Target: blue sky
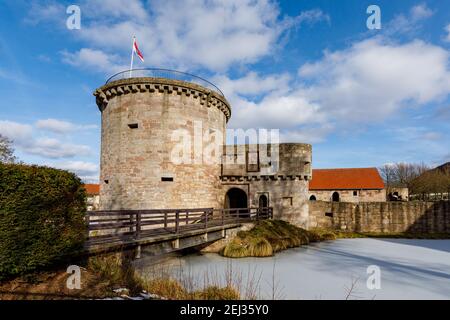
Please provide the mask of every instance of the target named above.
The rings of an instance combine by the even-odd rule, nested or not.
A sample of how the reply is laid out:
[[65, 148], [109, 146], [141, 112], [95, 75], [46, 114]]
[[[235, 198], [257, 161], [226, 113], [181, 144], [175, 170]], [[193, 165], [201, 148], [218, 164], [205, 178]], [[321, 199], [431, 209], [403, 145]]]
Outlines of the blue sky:
[[[318, 168], [378, 166], [394, 162], [425, 162], [431, 166], [450, 161], [450, 9], [450, 0], [400, 1], [323, 0], [319, 1], [130, 1], [115, 0], [44, 1], [2, 0], [0, 7], [0, 133], [13, 139], [18, 158], [24, 162], [49, 165], [74, 171], [88, 181], [96, 181], [98, 176], [100, 140], [100, 116], [92, 92], [111, 75], [128, 67], [132, 34], [136, 35], [146, 63], [136, 62], [135, 67], [154, 67], [171, 68], [198, 74], [209, 79], [220, 87], [232, 105], [233, 113], [229, 126], [233, 128], [276, 128], [281, 130], [283, 141], [313, 143], [313, 167]], [[368, 30], [366, 9], [373, 3], [381, 8], [382, 30]], [[69, 30], [66, 26], [67, 6], [77, 4], [81, 10], [81, 30]]]

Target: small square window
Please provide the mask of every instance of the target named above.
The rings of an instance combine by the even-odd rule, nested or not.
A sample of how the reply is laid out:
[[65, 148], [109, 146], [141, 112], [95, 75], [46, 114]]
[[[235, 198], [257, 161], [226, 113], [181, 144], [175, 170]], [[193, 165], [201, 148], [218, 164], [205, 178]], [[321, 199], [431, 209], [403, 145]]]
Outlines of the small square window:
[[357, 196], [358, 194], [358, 192], [357, 191], [353, 191], [353, 196]]
[[292, 197], [283, 197], [282, 199], [282, 203], [284, 207], [291, 206], [293, 205], [293, 201]]

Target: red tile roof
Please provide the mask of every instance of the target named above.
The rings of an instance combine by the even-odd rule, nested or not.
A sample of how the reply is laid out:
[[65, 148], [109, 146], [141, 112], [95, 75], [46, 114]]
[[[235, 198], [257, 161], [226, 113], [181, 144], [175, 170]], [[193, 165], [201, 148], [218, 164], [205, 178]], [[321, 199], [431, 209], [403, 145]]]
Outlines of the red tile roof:
[[98, 184], [85, 184], [84, 187], [86, 189], [86, 193], [89, 195], [98, 195], [100, 191], [100, 185]]
[[312, 170], [312, 179], [309, 184], [309, 190], [333, 190], [356, 189], [384, 189], [385, 185], [377, 169], [375, 168], [350, 168], [348, 169], [316, 169]]

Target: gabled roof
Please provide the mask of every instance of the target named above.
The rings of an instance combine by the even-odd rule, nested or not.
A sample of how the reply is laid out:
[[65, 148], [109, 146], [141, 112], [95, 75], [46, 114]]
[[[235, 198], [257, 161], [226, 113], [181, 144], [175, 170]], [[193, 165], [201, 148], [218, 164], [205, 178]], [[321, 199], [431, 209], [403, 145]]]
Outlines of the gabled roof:
[[100, 185], [98, 184], [85, 184], [84, 187], [86, 189], [86, 193], [89, 195], [98, 195], [100, 191]]
[[385, 185], [377, 169], [375, 168], [350, 168], [346, 169], [312, 169], [312, 179], [309, 184], [309, 190], [331, 190], [360, 189], [384, 189]]

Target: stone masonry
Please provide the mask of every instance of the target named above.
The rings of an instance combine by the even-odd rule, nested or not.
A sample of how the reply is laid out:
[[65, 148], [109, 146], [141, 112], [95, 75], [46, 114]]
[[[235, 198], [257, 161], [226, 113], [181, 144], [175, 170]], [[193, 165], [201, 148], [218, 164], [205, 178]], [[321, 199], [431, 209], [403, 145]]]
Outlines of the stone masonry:
[[327, 228], [341, 230], [361, 232], [392, 233], [402, 232], [417, 233], [450, 233], [450, 202], [446, 201], [436, 202], [386, 202], [354, 203], [310, 201], [309, 205], [310, 227]]
[[309, 191], [309, 197], [313, 196], [319, 201], [332, 201], [332, 197], [334, 192], [338, 192], [339, 194], [340, 201], [345, 202], [357, 203], [360, 202], [386, 202], [386, 190], [384, 189], [362, 190], [356, 189], [354, 190], [319, 190]]
[[222, 203], [219, 197], [221, 188], [219, 164], [175, 164], [171, 158], [171, 154], [179, 141], [172, 141], [172, 133], [177, 132], [194, 132], [194, 121], [201, 121], [204, 130], [217, 130], [223, 132], [227, 121], [232, 113], [227, 101], [218, 94], [200, 86], [182, 81], [150, 78], [131, 78], [113, 82], [98, 89], [95, 93], [98, 105], [102, 113], [100, 193], [100, 209], [151, 209], [174, 208], [201, 208], [220, 207]]
[[[243, 149], [229, 150], [233, 147], [224, 147], [226, 124], [231, 116], [231, 107], [223, 96], [211, 90], [193, 83], [170, 79], [141, 77], [114, 81], [95, 90], [97, 104], [102, 114], [101, 145], [100, 210], [141, 209], [154, 209], [223, 208], [230, 204], [231, 189], [239, 189], [243, 191], [242, 203], [247, 207], [260, 206], [262, 197], [267, 201], [263, 204], [274, 207], [274, 217], [285, 219], [305, 227], [308, 220], [308, 182], [311, 177], [311, 144], [284, 144], [270, 145], [267, 149], [271, 150], [275, 145], [278, 157], [271, 157], [271, 163], [264, 163], [262, 146], [256, 145], [256, 152], [246, 144]], [[212, 133], [218, 133], [218, 139], [207, 140], [210, 146], [219, 151], [216, 156], [223, 160], [223, 151], [229, 156], [237, 156], [243, 152], [245, 163], [221, 165], [222, 161], [211, 162], [203, 161], [201, 153], [196, 147], [196, 141], [203, 141]], [[173, 162], [173, 155], [180, 151], [180, 144], [186, 147], [182, 151], [192, 151], [192, 162]], [[186, 132], [194, 141], [183, 140], [178, 136]]]

